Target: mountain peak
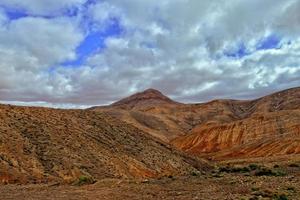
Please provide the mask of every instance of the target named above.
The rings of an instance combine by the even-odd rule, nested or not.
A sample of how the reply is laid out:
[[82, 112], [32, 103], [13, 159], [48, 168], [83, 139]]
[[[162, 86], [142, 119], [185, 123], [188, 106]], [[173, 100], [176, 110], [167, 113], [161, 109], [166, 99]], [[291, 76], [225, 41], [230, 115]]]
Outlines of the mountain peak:
[[152, 88], [149, 88], [147, 89], [142, 92], [139, 93], [157, 93], [162, 94], [160, 91]]
[[121, 100], [116, 102], [111, 105], [114, 106], [125, 106], [134, 107], [144, 105], [148, 105], [163, 104], [167, 103], [172, 104], [177, 103], [161, 93], [161, 92], [155, 89], [151, 88], [148, 89], [142, 92], [139, 92]]

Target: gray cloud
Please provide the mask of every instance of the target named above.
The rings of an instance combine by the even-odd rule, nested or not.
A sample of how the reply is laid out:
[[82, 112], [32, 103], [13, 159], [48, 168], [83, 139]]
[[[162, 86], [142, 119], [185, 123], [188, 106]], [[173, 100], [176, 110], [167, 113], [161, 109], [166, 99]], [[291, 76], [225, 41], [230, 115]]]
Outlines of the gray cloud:
[[[113, 37], [106, 37], [105, 42], [106, 48], [92, 54], [82, 66], [66, 67], [58, 64], [76, 57], [75, 49], [83, 39], [83, 32], [79, 25], [81, 15], [75, 17], [57, 17], [49, 19], [28, 17], [8, 22], [4, 14], [0, 11], [0, 101], [46, 102], [42, 105], [92, 105], [109, 103], [132, 93], [151, 87], [156, 88], [180, 101], [189, 102], [197, 102], [210, 100], [216, 98], [255, 98], [274, 91], [300, 85], [300, 16], [298, 11], [300, 6], [300, 0], [268, 0], [264, 1], [256, 0], [251, 1], [233, 0], [227, 1], [167, 0], [160, 4], [150, 0], [110, 0], [92, 4], [84, 12], [80, 6], [85, 1], [75, 0], [54, 2], [47, 8], [33, 0], [28, 4], [24, 5], [15, 1], [3, 1], [6, 6], [23, 8], [32, 13], [43, 14], [60, 11], [68, 7], [77, 6], [97, 25], [93, 28], [104, 29], [111, 18], [118, 18], [123, 29], [121, 36]], [[277, 34], [281, 39], [281, 48], [277, 49], [255, 50], [257, 43], [270, 34]], [[239, 58], [228, 57], [224, 54], [224, 50], [233, 49], [242, 42], [250, 53]]]

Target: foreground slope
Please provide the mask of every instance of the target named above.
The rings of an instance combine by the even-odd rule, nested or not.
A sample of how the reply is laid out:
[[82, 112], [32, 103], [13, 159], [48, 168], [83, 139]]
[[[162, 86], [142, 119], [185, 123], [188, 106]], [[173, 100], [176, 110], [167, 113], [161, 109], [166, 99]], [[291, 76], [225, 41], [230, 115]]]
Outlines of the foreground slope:
[[62, 110], [42, 108], [19, 107], [0, 105], [0, 182], [19, 182], [23, 183], [30, 182], [47, 182], [53, 180], [71, 182], [83, 175], [99, 179], [111, 177], [120, 178], [125, 178], [158, 177], [173, 174], [171, 175], [187, 174], [194, 170], [207, 167], [206, 164], [182, 154], [167, 145], [157, 141], [135, 127], [101, 113], [97, 112], [82, 110]]

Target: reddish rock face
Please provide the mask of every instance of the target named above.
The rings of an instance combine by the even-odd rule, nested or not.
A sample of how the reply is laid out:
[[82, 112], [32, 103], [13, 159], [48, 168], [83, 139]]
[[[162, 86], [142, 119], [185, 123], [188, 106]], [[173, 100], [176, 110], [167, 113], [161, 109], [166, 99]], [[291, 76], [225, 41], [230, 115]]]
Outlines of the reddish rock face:
[[222, 110], [228, 110], [227, 116], [232, 116], [232, 119], [226, 122], [221, 122], [217, 120], [212, 123], [208, 122], [196, 125], [187, 136], [180, 137], [171, 142], [178, 148], [193, 154], [197, 154], [214, 159], [230, 159], [239, 158], [271, 156], [293, 154], [300, 154], [300, 88], [292, 89], [280, 92], [252, 101], [223, 101]]
[[254, 157], [293, 154], [298, 154], [300, 145], [299, 141], [300, 109], [300, 88], [294, 88], [270, 95], [254, 100], [249, 101], [227, 100], [215, 100], [207, 103], [195, 104], [182, 104], [175, 102], [164, 96], [159, 92], [151, 89], [144, 92], [133, 95], [107, 107], [92, 108], [97, 111], [105, 112], [122, 120], [127, 122], [164, 141], [172, 144], [178, 148], [192, 154], [200, 155], [214, 159], [248, 157], [246, 156]]

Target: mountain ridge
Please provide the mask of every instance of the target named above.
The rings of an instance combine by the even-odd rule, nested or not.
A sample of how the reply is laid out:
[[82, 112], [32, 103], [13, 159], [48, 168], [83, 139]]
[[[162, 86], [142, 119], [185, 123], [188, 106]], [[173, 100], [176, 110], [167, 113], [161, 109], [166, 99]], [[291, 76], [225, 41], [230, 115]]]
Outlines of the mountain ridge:
[[130, 109], [140, 106], [150, 106], [160, 104], [179, 104], [179, 103], [172, 100], [168, 97], [164, 95], [159, 91], [155, 89], [151, 88], [148, 89], [141, 92], [136, 93], [127, 97], [116, 102], [111, 104], [110, 106], [119, 107], [126, 107]]
[[[252, 100], [234, 100], [230, 99], [214, 100], [206, 103], [192, 104], [178, 104], [168, 103], [148, 105], [141, 103], [137, 106], [127, 106], [119, 107], [109, 106], [105, 108], [96, 108], [95, 111], [104, 112], [127, 122], [164, 141], [172, 144], [178, 148], [192, 154], [198, 155], [209, 154], [213, 157], [219, 158], [224, 155], [223, 151], [240, 147], [240, 152], [244, 147], [242, 145], [252, 138], [257, 138], [257, 143], [261, 143], [256, 135], [262, 135], [262, 137], [273, 137], [272, 141], [276, 142], [280, 141], [280, 134], [284, 132], [289, 132], [293, 133], [288, 137], [298, 137], [299, 131], [298, 129], [300, 118], [298, 113], [300, 108], [300, 87], [296, 87], [280, 91]], [[252, 156], [262, 156], [267, 155], [267, 151], [272, 149], [266, 149], [256, 154], [251, 153]], [[283, 148], [280, 150], [276, 149], [277, 154], [285, 154], [287, 150]], [[247, 156], [247, 153], [237, 155], [232, 152], [225, 155]], [[294, 153], [298, 153], [298, 147], [295, 147]], [[255, 145], [252, 145], [253, 149], [249, 149], [249, 154], [252, 152]], [[254, 136], [251, 130], [256, 130]], [[212, 154], [218, 154], [220, 151], [219, 155], [212, 156]]]
[[0, 105], [0, 183], [59, 181], [70, 182], [83, 175], [99, 179], [112, 177], [123, 178], [141, 178], [188, 174], [192, 171], [210, 169], [210, 164], [204, 159], [217, 160], [238, 159], [296, 155], [300, 155], [300, 87], [277, 92], [254, 100], [217, 100], [206, 103], [196, 104], [184, 104], [173, 101], [158, 91], [153, 89], [133, 95], [109, 106], [92, 108], [84, 110], [69, 109], [70, 110], [4, 105]]

